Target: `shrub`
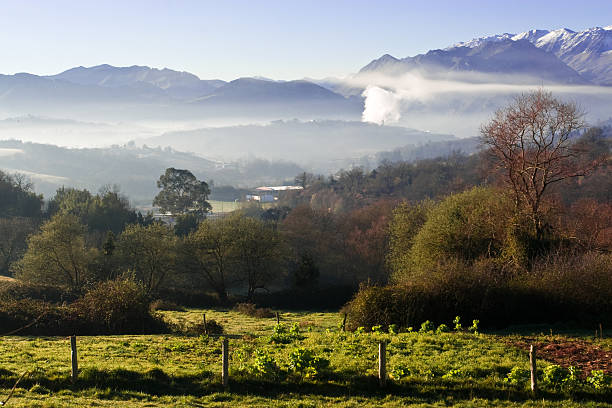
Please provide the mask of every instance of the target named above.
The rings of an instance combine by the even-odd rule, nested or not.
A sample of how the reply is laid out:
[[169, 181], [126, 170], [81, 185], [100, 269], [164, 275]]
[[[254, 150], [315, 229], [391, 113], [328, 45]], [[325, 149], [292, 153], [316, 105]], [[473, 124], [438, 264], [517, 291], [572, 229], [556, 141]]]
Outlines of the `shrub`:
[[222, 324], [213, 319], [209, 319], [211, 320], [207, 320], [206, 327], [206, 334], [223, 334], [224, 332], [224, 328]]
[[[152, 316], [149, 309], [149, 300], [140, 286], [133, 281], [120, 279], [100, 283], [70, 306], [82, 321], [89, 323], [92, 333], [80, 333], [84, 334], [100, 334], [104, 333], [113, 334], [131, 334], [148, 332], [153, 328], [159, 327], [159, 320]], [[84, 327], [82, 331], [89, 331]]]
[[435, 266], [440, 258], [451, 258], [471, 262], [483, 257], [495, 258], [501, 255], [505, 244], [504, 240], [506, 228], [513, 213], [513, 203], [503, 192], [487, 188], [476, 187], [470, 190], [458, 194], [450, 195], [428, 212], [426, 221], [412, 240], [408, 257], [404, 262], [394, 264], [394, 279], [398, 282], [404, 282], [417, 276], [422, 276]]
[[148, 300], [138, 285], [132, 282], [123, 280], [102, 282], [73, 303], [68, 305], [59, 305], [39, 300], [24, 299], [0, 300], [0, 325], [5, 333], [22, 328], [18, 333], [22, 335], [26, 334], [37, 335], [62, 335], [127, 334], [156, 333], [167, 329], [164, 323], [150, 313]]
[[57, 286], [49, 285], [42, 285], [28, 282], [18, 281], [0, 281], [0, 300], [13, 300], [28, 299], [39, 300], [47, 302], [52, 302], [61, 303], [65, 301], [69, 302], [73, 301], [78, 297], [77, 293], [68, 291]]
[[75, 317], [70, 308], [66, 306], [60, 306], [39, 300], [25, 299], [20, 299], [12, 300], [0, 300], [0, 323], [1, 331], [0, 335], [4, 335], [15, 332], [15, 334], [24, 335], [70, 335], [76, 333], [79, 326], [78, 321]]
[[271, 318], [275, 316], [275, 313], [271, 309], [267, 308], [259, 308], [253, 303], [239, 303], [234, 306], [234, 311], [251, 317], [262, 318]]
[[290, 370], [299, 374], [304, 378], [313, 378], [318, 376], [321, 372], [321, 371], [329, 366], [329, 360], [315, 355], [315, 353], [311, 350], [303, 348], [298, 348], [291, 352], [289, 356], [289, 364], [288, 366]]
[[612, 325], [612, 254], [594, 254], [559, 253], [558, 255], [538, 260], [530, 272], [501, 265], [492, 259], [476, 261], [471, 266], [462, 261], [442, 261], [430, 271], [428, 279], [415, 279], [406, 284], [383, 287], [363, 286], [346, 306], [349, 316], [347, 327], [350, 331], [361, 325], [369, 329], [373, 326], [396, 324], [401, 327], [418, 327], [424, 320], [441, 321], [451, 321], [459, 315], [461, 319], [455, 322], [455, 329], [467, 328], [469, 324], [460, 325], [462, 320], [470, 322], [474, 319], [479, 319], [478, 331], [485, 327], [503, 327], [513, 324], [576, 322], [587, 327], [595, 324]]

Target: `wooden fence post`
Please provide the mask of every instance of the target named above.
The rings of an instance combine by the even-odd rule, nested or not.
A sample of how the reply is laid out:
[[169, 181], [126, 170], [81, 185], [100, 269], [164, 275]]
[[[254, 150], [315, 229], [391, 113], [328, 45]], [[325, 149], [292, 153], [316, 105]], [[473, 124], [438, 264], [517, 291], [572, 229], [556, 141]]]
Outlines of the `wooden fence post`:
[[204, 334], [208, 334], [207, 329], [207, 325], [206, 316], [204, 312], [203, 314], [203, 320]]
[[346, 331], [345, 327], [346, 327], [347, 314], [345, 311], [344, 316], [342, 324], [342, 331], [344, 332]]
[[603, 337], [603, 332], [602, 323], [599, 323], [600, 338], [603, 339], [604, 335]]
[[77, 353], [76, 336], [74, 335], [70, 337], [71, 351], [71, 379], [72, 383], [75, 383], [77, 379], [78, 375], [78, 358]]
[[379, 342], [379, 368], [378, 372], [379, 380], [380, 387], [385, 387], [386, 383], [387, 376], [386, 369], [386, 342], [382, 341], [383, 342]]
[[281, 324], [280, 323], [280, 315], [278, 311], [277, 310], [276, 315], [277, 325]]
[[228, 368], [229, 364], [229, 352], [228, 339], [224, 337], [222, 344], [222, 383], [224, 387], [228, 387], [229, 376], [229, 372]]
[[537, 393], [537, 381], [536, 358], [536, 346], [532, 344], [530, 347], [529, 357], [530, 361], [531, 384], [531, 390], [534, 394]]

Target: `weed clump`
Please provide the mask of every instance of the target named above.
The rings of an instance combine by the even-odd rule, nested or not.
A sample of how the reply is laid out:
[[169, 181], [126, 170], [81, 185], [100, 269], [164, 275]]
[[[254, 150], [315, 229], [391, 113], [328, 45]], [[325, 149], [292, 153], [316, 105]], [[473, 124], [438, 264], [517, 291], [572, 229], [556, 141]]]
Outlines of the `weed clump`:
[[252, 317], [261, 318], [271, 318], [275, 316], [275, 313], [269, 308], [259, 308], [253, 303], [239, 303], [234, 306], [233, 310], [244, 315]]
[[270, 338], [271, 343], [283, 344], [287, 344], [291, 343], [295, 341], [304, 339], [304, 336], [301, 334], [299, 326], [297, 323], [294, 324], [289, 328], [285, 325], [283, 323], [275, 325], [273, 334]]

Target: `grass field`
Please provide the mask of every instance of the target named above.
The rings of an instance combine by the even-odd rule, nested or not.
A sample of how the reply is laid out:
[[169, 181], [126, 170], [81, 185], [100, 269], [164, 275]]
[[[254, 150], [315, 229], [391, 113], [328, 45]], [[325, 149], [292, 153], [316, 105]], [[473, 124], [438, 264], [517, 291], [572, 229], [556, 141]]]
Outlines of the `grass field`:
[[238, 202], [231, 201], [227, 201], [207, 200], [212, 207], [212, 212], [216, 213], [220, 213], [229, 212], [237, 210], [241, 208], [242, 203]]
[[[191, 310], [186, 312], [163, 312], [164, 318], [180, 326], [194, 325], [202, 321], [202, 314], [223, 324], [226, 332], [243, 337], [230, 339], [230, 387], [225, 391], [220, 384], [221, 358], [221, 339], [205, 336], [159, 335], [78, 337], [80, 376], [76, 385], [70, 382], [70, 347], [68, 338], [5, 337], [0, 339], [0, 401], [4, 400], [15, 381], [23, 372], [29, 371], [6, 406], [17, 407], [77, 407], [88, 406], [111, 407], [227, 407], [232, 406], [279, 407], [394, 407], [398, 406], [515, 407], [612, 407], [611, 389], [566, 391], [545, 390], [536, 398], [532, 398], [526, 386], [510, 385], [503, 380], [513, 367], [528, 368], [527, 352], [510, 344], [526, 337], [506, 335], [457, 333], [432, 334], [406, 333], [395, 335], [376, 333], [343, 333], [337, 328], [342, 318], [336, 313], [281, 313], [282, 323], [287, 327], [297, 324], [302, 339], [289, 339], [289, 344], [278, 344], [270, 341], [277, 320], [252, 318], [231, 311], [215, 310]], [[306, 349], [329, 362], [329, 366], [318, 369], [315, 376], [310, 370], [288, 369], [296, 359], [296, 349]], [[388, 369], [393, 378], [385, 389], [379, 388], [376, 376], [378, 344], [380, 340], [388, 340]], [[530, 341], [549, 342], [574, 340], [592, 344], [612, 355], [612, 341], [583, 338], [539, 334], [529, 337]], [[549, 365], [542, 360], [539, 368]]]

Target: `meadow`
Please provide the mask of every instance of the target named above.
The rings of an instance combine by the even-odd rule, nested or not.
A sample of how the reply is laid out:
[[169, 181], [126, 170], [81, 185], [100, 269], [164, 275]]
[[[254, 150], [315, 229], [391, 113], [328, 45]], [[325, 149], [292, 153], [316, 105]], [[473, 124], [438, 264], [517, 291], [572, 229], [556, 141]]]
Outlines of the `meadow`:
[[[230, 381], [227, 390], [221, 386], [221, 338], [214, 336], [175, 334], [78, 337], [80, 379], [73, 385], [70, 380], [70, 340], [63, 337], [0, 337], [0, 402], [5, 400], [15, 382], [22, 373], [27, 372], [6, 405], [12, 407], [69, 407], [88, 406], [111, 407], [216, 407], [235, 406], [321, 407], [326, 406], [349, 407], [441, 406], [474, 407], [496, 406], [509, 407], [612, 407], [612, 391], [609, 386], [597, 390], [585, 383], [568, 388], [565, 384], [543, 383], [537, 397], [533, 397], [524, 378], [517, 374], [513, 385], [507, 378], [512, 369], [521, 374], [528, 369], [528, 354], [523, 345], [528, 343], [553, 344], [576, 342], [612, 355], [612, 340], [577, 334], [531, 333], [512, 334], [504, 333], [435, 332], [419, 333], [417, 329], [399, 334], [383, 332], [343, 332], [340, 327], [343, 317], [337, 313], [280, 312], [281, 326], [277, 326], [275, 318], [257, 318], [226, 310], [192, 310], [159, 312], [176, 328], [188, 329], [199, 326], [204, 312], [208, 321], [214, 320], [222, 324], [229, 338], [230, 356]], [[377, 376], [378, 346], [379, 341], [387, 341], [387, 365], [390, 378], [385, 388], [379, 387]], [[546, 372], [550, 362], [539, 360], [538, 369]]]

